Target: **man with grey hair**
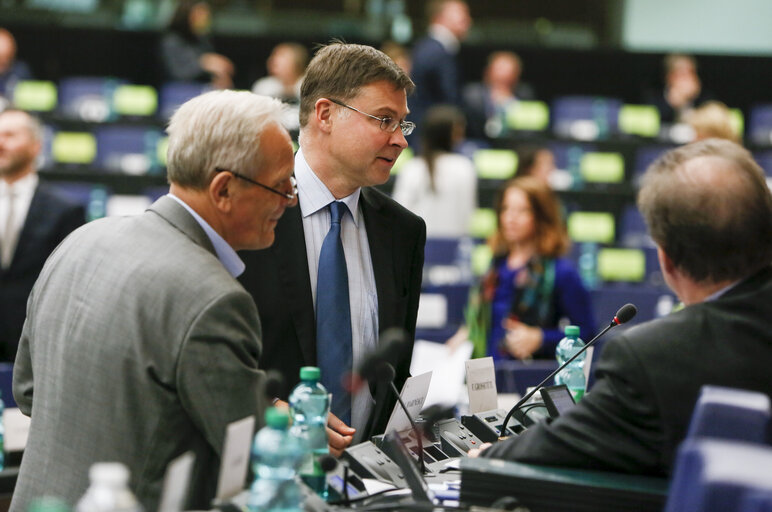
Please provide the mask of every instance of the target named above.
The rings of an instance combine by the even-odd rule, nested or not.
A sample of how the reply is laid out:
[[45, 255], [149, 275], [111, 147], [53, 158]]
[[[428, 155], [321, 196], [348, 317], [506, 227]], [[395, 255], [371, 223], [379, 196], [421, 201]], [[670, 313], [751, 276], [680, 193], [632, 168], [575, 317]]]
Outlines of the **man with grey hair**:
[[294, 161], [299, 193], [299, 206], [283, 218], [277, 227], [277, 243], [267, 250], [244, 255], [248, 268], [240, 280], [255, 298], [264, 320], [265, 348], [263, 361], [266, 369], [277, 369], [284, 377], [289, 391], [298, 380], [300, 366], [320, 366], [323, 383], [333, 396], [329, 436], [331, 451], [337, 455], [353, 441], [366, 440], [372, 435], [382, 433], [395, 400], [384, 382], [353, 391], [344, 381], [379, 344], [379, 333], [393, 326], [405, 330], [408, 341], [392, 354], [398, 389], [408, 377], [422, 275], [425, 228], [423, 221], [372, 187], [387, 182], [393, 164], [407, 145], [405, 138], [415, 126], [408, 121], [407, 95], [414, 88], [411, 80], [388, 56], [370, 46], [336, 43], [321, 48], [310, 63], [301, 89], [299, 150]]
[[85, 222], [84, 208], [63, 195], [53, 186], [41, 180], [36, 171], [37, 160], [42, 147], [42, 131], [39, 121], [31, 115], [21, 110], [7, 110], [0, 113], [0, 361], [13, 362], [25, 317], [25, 310], [28, 296], [47, 258], [59, 243], [71, 232]]
[[89, 466], [98, 461], [118, 461], [131, 470], [131, 486], [146, 510], [157, 510], [166, 465], [184, 452], [191, 451], [197, 456], [186, 509], [210, 508], [227, 424], [255, 414], [260, 423], [265, 405], [262, 389], [260, 322], [254, 301], [235, 279], [245, 267], [235, 251], [268, 247], [274, 240], [273, 229], [287, 206], [295, 204], [291, 139], [280, 124], [281, 102], [247, 92], [217, 91], [204, 94], [183, 104], [170, 120], [167, 158], [170, 192], [139, 216], [95, 220], [71, 234], [49, 258], [31, 294], [14, 373], [14, 396], [22, 412], [32, 417], [29, 436], [10, 510], [25, 511], [32, 497], [56, 495], [72, 505], [87, 488]]
[[759, 391], [772, 396], [769, 365], [772, 355], [768, 322], [772, 312], [772, 199], [762, 171], [745, 149], [729, 141], [710, 139], [667, 152], [648, 169], [637, 201], [656, 245], [665, 280], [686, 307], [669, 315], [631, 328], [607, 343], [596, 371], [597, 383], [578, 405], [550, 423], [539, 423], [515, 439], [499, 443], [482, 452], [482, 456], [525, 462], [663, 476], [671, 472], [677, 446], [684, 439], [701, 386], [714, 385]]

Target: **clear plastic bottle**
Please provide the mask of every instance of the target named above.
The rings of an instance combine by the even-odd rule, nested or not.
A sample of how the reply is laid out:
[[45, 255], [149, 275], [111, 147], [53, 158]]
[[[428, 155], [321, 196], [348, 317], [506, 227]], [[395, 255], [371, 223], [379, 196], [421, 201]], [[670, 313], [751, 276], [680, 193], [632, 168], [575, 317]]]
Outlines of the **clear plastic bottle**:
[[301, 440], [306, 449], [306, 454], [299, 472], [303, 481], [321, 497], [326, 498], [328, 493], [326, 477], [326, 473], [321, 468], [320, 459], [329, 453], [326, 426], [328, 415], [330, 411], [330, 395], [320, 382], [320, 369], [316, 367], [301, 367], [300, 372], [301, 382], [295, 387], [289, 397], [289, 401], [293, 419], [292, 434]]
[[143, 509], [128, 486], [130, 474], [129, 470], [124, 464], [115, 462], [94, 463], [89, 470], [90, 485], [75, 507], [75, 512], [142, 512]]
[[[584, 364], [586, 353], [583, 353], [573, 361], [563, 370], [555, 376], [555, 385], [565, 384], [573, 395], [575, 401], [577, 402], [583, 397], [586, 386], [586, 380], [584, 372]], [[562, 365], [581, 349], [586, 345], [579, 336], [580, 332], [580, 327], [571, 325], [565, 328], [565, 337], [560, 340], [556, 349], [556, 357], [559, 365]]]
[[304, 450], [302, 443], [288, 432], [289, 414], [285, 411], [275, 408], [268, 408], [265, 414], [266, 425], [256, 434], [253, 445], [251, 461], [255, 479], [250, 489], [247, 506], [250, 512], [299, 512], [303, 510], [301, 492], [296, 477], [298, 468], [303, 458]]

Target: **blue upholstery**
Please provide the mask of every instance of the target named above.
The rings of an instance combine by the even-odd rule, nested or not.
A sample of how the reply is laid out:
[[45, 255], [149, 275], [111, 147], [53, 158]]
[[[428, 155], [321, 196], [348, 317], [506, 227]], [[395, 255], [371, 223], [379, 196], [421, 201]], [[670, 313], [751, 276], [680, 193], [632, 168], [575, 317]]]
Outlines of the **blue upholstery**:
[[679, 449], [665, 512], [722, 512], [739, 510], [740, 504], [760, 492], [769, 495], [772, 491], [772, 479], [769, 472], [772, 467], [772, 448], [762, 445], [732, 441], [708, 439], [687, 439]]
[[16, 407], [16, 404], [12, 394], [12, 386], [13, 364], [9, 363], [0, 363], [0, 391], [2, 394], [2, 399], [6, 408]]
[[159, 129], [133, 125], [108, 125], [106, 126], [98, 126], [95, 131], [97, 146], [96, 166], [106, 171], [137, 175], [144, 175], [161, 169], [157, 157], [157, 145], [162, 135]]
[[70, 77], [62, 79], [59, 83], [59, 112], [67, 118], [96, 122], [102, 122], [114, 119], [116, 117], [113, 107], [113, 96], [116, 88], [126, 81], [105, 77]]
[[771, 412], [770, 399], [765, 393], [707, 385], [702, 388], [692, 416], [687, 437], [706, 437], [758, 443], [767, 443]]
[[751, 141], [757, 144], [766, 145], [772, 144], [772, 104], [763, 104], [753, 106], [750, 111], [750, 117], [748, 131], [748, 135]]
[[552, 125], [556, 134], [560, 136], [568, 136], [582, 140], [588, 140], [603, 139], [618, 132], [618, 123], [619, 111], [622, 105], [620, 99], [591, 96], [565, 96], [557, 98], [553, 101], [551, 110], [552, 114]]
[[163, 120], [168, 120], [177, 108], [188, 100], [209, 90], [209, 86], [200, 83], [192, 82], [168, 82], [161, 86], [159, 98], [159, 115]]

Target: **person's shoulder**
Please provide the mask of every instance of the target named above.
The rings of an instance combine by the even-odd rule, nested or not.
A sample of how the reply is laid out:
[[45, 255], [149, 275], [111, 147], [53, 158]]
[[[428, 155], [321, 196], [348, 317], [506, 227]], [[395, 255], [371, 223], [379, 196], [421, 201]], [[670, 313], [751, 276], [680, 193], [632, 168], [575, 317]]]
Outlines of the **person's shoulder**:
[[375, 209], [382, 215], [393, 218], [397, 221], [406, 225], [412, 225], [417, 226], [424, 225], [423, 219], [409, 210], [381, 191], [373, 187], [364, 187], [362, 190], [362, 197], [365, 201], [367, 205]]

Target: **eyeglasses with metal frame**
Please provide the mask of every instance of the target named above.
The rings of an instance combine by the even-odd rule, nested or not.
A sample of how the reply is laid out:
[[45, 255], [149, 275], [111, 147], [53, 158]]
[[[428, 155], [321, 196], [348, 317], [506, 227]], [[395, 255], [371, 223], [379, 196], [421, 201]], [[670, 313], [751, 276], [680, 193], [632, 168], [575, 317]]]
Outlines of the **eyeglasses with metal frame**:
[[410, 135], [414, 130], [416, 126], [412, 121], [401, 121], [387, 116], [385, 117], [380, 117], [372, 115], [362, 111], [339, 100], [328, 98], [331, 102], [357, 112], [380, 122], [380, 129], [389, 133], [395, 132], [398, 126], [400, 128], [404, 136]]
[[216, 167], [215, 169], [215, 173], [228, 172], [235, 177], [243, 180], [254, 185], [256, 185], [292, 201], [297, 197], [298, 192], [297, 183], [294, 176], [290, 176], [290, 183], [292, 187], [292, 193], [286, 193], [256, 181], [241, 174], [224, 168]]

